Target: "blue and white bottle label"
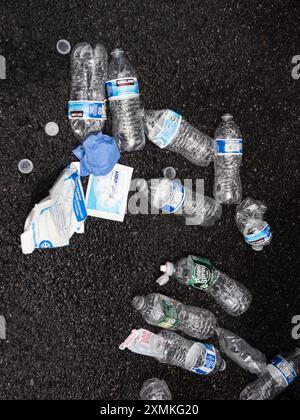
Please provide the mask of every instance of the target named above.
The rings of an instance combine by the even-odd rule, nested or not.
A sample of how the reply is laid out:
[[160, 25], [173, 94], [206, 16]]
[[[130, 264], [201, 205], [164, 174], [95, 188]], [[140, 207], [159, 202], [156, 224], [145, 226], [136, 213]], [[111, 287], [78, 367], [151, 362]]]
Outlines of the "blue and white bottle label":
[[218, 139], [215, 141], [216, 153], [218, 155], [243, 155], [243, 139]]
[[149, 139], [160, 148], [163, 149], [167, 147], [173, 140], [176, 136], [179, 130], [182, 120], [182, 116], [172, 111], [168, 111], [166, 115], [163, 116], [164, 121], [162, 130], [154, 137]]
[[283, 378], [286, 383], [287, 386], [291, 385], [295, 380], [298, 376], [297, 373], [293, 367], [290, 363], [280, 356], [277, 356], [268, 367], [269, 372], [274, 375], [274, 377], [278, 376], [278, 374]]
[[77, 119], [86, 120], [107, 120], [106, 107], [106, 102], [84, 101], [68, 101], [68, 118], [71, 120]]
[[122, 79], [117, 79], [106, 82], [107, 95], [109, 99], [113, 99], [121, 97], [124, 98], [134, 96], [138, 96], [139, 94], [139, 86], [137, 78], [120, 78]]
[[174, 181], [170, 181], [171, 186], [171, 190], [170, 195], [167, 201], [160, 209], [162, 211], [168, 214], [172, 214], [178, 211], [182, 206], [184, 202], [186, 195], [186, 191], [184, 187], [180, 184]]
[[215, 370], [217, 363], [217, 357], [216, 350], [214, 346], [210, 345], [200, 344], [198, 345], [205, 349], [206, 353], [205, 356], [205, 360], [203, 366], [193, 368], [192, 371], [200, 375], [204, 375], [205, 376], [209, 375]]
[[269, 241], [272, 237], [272, 231], [270, 226], [268, 225], [266, 225], [261, 231], [255, 234], [245, 236], [245, 240], [248, 244], [253, 245], [257, 245], [262, 244]]

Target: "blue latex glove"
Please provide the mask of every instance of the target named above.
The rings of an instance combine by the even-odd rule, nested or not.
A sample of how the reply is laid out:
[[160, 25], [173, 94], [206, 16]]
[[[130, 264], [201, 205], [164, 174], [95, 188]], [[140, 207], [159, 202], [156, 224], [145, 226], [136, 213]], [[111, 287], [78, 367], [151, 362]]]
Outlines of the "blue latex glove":
[[102, 134], [102, 132], [98, 132], [89, 135], [83, 143], [84, 144], [72, 151], [81, 162], [81, 176], [87, 176], [91, 174], [98, 176], [104, 176], [111, 172], [120, 159], [120, 152], [116, 142], [112, 137]]

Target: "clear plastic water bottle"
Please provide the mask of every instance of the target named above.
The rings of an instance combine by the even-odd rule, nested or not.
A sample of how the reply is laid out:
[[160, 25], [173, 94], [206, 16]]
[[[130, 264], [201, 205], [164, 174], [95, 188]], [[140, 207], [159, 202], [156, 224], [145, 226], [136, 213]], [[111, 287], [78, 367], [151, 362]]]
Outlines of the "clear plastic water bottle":
[[225, 354], [239, 366], [246, 371], [252, 374], [259, 376], [266, 369], [267, 363], [266, 356], [258, 350], [249, 345], [245, 340], [233, 333], [220, 328], [217, 331], [219, 342], [221, 352]]
[[147, 182], [140, 182], [140, 192], [149, 198], [149, 190], [151, 197], [151, 204], [155, 210], [168, 214], [172, 214], [184, 216], [189, 224], [194, 225], [198, 225], [204, 227], [210, 227], [220, 220], [222, 215], [222, 206], [214, 200], [205, 196], [204, 198], [198, 193], [194, 195], [191, 189], [182, 185], [179, 180], [171, 180], [165, 178], [151, 181]]
[[80, 43], [75, 46], [72, 52], [71, 59], [72, 85], [68, 112], [68, 116], [72, 130], [76, 136], [82, 139], [88, 134], [92, 132], [101, 131], [107, 118], [106, 109], [106, 96], [105, 83], [107, 79], [108, 63], [108, 55], [104, 46], [98, 43], [93, 51], [91, 44], [85, 43]]
[[300, 349], [296, 348], [296, 350], [290, 354], [278, 355], [267, 367], [262, 376], [245, 388], [242, 392], [240, 398], [242, 400], [251, 400], [258, 401], [273, 400], [276, 398], [300, 376]]
[[168, 401], [172, 400], [172, 395], [168, 386], [164, 380], [160, 380], [156, 378], [152, 378], [145, 382], [142, 387], [140, 393], [140, 400], [146, 401], [149, 400], [159, 400], [164, 401], [162, 400]]
[[180, 154], [194, 164], [203, 167], [209, 166], [213, 159], [214, 155], [213, 140], [207, 135], [192, 126], [180, 115], [170, 110], [161, 110], [159, 111], [149, 110], [145, 112], [144, 120], [145, 122], [145, 131], [148, 138], [159, 147]]
[[157, 335], [149, 331], [143, 330], [133, 330], [131, 334], [120, 347], [121, 351], [127, 348], [134, 353], [152, 357], [162, 363], [177, 366], [202, 376], [206, 376], [215, 374], [226, 369], [226, 363], [222, 358], [220, 353], [214, 346], [190, 341], [172, 332], [164, 330]]
[[181, 259], [178, 263], [175, 264], [168, 262], [160, 268], [164, 274], [156, 282], [162, 286], [168, 282], [171, 276], [174, 276], [177, 281], [181, 284], [197, 289], [206, 293], [215, 299], [215, 300], [229, 315], [237, 317], [242, 315], [250, 308], [252, 301], [252, 296], [248, 289], [242, 284], [234, 280], [227, 275], [221, 272], [214, 267], [209, 259], [190, 255], [189, 257]]
[[185, 305], [175, 300], [160, 294], [151, 294], [147, 296], [136, 296], [133, 300], [132, 304], [135, 309], [140, 312], [144, 319], [151, 325], [170, 330], [178, 330], [183, 332], [188, 335], [201, 340], [207, 340], [215, 335], [217, 327], [217, 321], [214, 315], [210, 312], [204, 309]]
[[243, 235], [245, 239], [246, 243], [252, 246], [253, 250], [258, 251], [262, 251], [264, 247], [270, 244], [272, 240], [272, 231], [270, 225], [264, 220], [264, 216], [267, 210], [267, 206], [261, 202], [253, 199], [249, 197], [242, 202], [237, 208], [236, 215], [236, 221], [238, 228]]
[[243, 140], [240, 129], [235, 122], [232, 115], [227, 114], [222, 117], [222, 121], [215, 133], [215, 179], [214, 196], [217, 201], [223, 204], [236, 204], [241, 202], [243, 194], [242, 184], [240, 174], [240, 168], [242, 164], [243, 152]]
[[145, 146], [145, 137], [143, 123], [143, 111], [141, 106], [138, 81], [136, 71], [127, 59], [123, 50], [119, 49], [115, 49], [112, 53], [112, 58], [109, 64], [108, 79], [106, 85], [112, 117], [113, 131], [114, 138], [118, 141], [121, 151], [128, 152], [142, 150]]

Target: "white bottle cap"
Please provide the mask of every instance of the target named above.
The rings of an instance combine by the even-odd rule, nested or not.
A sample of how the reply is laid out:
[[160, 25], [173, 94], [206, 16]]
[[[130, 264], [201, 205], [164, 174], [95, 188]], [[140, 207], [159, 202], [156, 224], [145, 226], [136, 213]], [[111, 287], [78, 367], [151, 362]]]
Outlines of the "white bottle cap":
[[174, 167], [166, 167], [163, 171], [163, 173], [164, 177], [170, 180], [174, 180], [176, 177], [176, 171]]
[[28, 159], [24, 159], [19, 162], [18, 167], [19, 171], [24, 174], [29, 174], [33, 171], [34, 167], [32, 162]]
[[59, 133], [59, 125], [54, 122], [50, 122], [45, 126], [45, 130], [46, 134], [52, 137], [55, 136]]
[[66, 55], [70, 53], [72, 48], [71, 45], [69, 41], [64, 39], [62, 39], [58, 41], [56, 47], [58, 52], [63, 55]]

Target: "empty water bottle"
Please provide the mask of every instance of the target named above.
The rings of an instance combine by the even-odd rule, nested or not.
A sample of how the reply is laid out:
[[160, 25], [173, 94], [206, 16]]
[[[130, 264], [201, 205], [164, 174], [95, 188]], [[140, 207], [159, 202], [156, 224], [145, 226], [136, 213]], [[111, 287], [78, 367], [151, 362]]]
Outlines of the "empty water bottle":
[[221, 272], [214, 267], [209, 259], [190, 255], [189, 257], [181, 259], [178, 263], [175, 264], [168, 262], [160, 268], [164, 274], [157, 281], [161, 286], [167, 283], [172, 275], [181, 284], [197, 289], [206, 293], [215, 299], [218, 304], [222, 307], [225, 312], [232, 316], [240, 316], [248, 310], [252, 302], [252, 297], [250, 292], [245, 286], [229, 277], [229, 276]]
[[214, 315], [209, 311], [191, 306], [187, 306], [175, 300], [160, 294], [151, 294], [147, 296], [136, 296], [133, 300], [132, 304], [136, 310], [138, 310], [146, 321], [151, 325], [157, 326], [169, 330], [178, 330], [183, 332], [188, 335], [201, 340], [206, 340], [211, 337], [216, 333], [217, 325], [217, 321]]
[[222, 358], [220, 353], [214, 346], [190, 341], [170, 331], [162, 331], [157, 335], [149, 331], [141, 329], [142, 330], [133, 330], [130, 335], [120, 347], [121, 351], [127, 348], [134, 353], [152, 357], [162, 363], [177, 366], [200, 375], [206, 376], [215, 374], [226, 369], [226, 364]]
[[276, 398], [300, 376], [300, 349], [296, 348], [296, 350], [290, 354], [278, 355], [267, 367], [262, 376], [245, 388], [240, 395], [241, 400], [251, 400], [258, 401], [273, 400]]
[[68, 115], [72, 129], [75, 135], [81, 139], [91, 132], [101, 131], [107, 118], [106, 113], [106, 98], [105, 83], [107, 79], [108, 61], [108, 55], [104, 46], [98, 43], [93, 51], [91, 44], [85, 43], [80, 43], [75, 46], [72, 52], [71, 60], [72, 82], [71, 96], [69, 103]]
[[240, 168], [242, 163], [243, 153], [243, 140], [240, 129], [235, 122], [232, 115], [227, 114], [222, 117], [222, 122], [215, 133], [215, 179], [214, 196], [217, 201], [223, 204], [237, 204], [242, 200], [243, 192], [240, 174]]
[[255, 251], [262, 251], [265, 246], [270, 245], [272, 238], [272, 231], [270, 225], [264, 220], [264, 216], [267, 210], [267, 206], [261, 202], [253, 199], [249, 197], [242, 202], [237, 208], [236, 215], [236, 222], [238, 227], [240, 231], [244, 236], [246, 243], [252, 246]]
[[157, 180], [151, 180], [148, 182], [140, 182], [140, 191], [149, 198], [149, 189], [151, 196], [151, 204], [155, 210], [168, 214], [181, 215], [185, 217], [188, 224], [195, 225], [199, 225], [203, 227], [211, 227], [222, 217], [222, 206], [214, 200], [208, 197], [204, 197], [198, 192], [194, 195], [192, 190], [188, 187], [184, 187], [178, 180], [171, 180], [164, 178]]
[[145, 145], [145, 137], [143, 125], [143, 111], [141, 107], [138, 79], [135, 70], [126, 57], [124, 51], [117, 49], [112, 52], [112, 58], [109, 64], [108, 79], [106, 85], [112, 117], [113, 131], [114, 138], [118, 141], [121, 151], [129, 152], [143, 149]]
[[266, 369], [267, 363], [266, 356], [258, 350], [249, 345], [245, 340], [233, 333], [220, 328], [217, 330], [219, 342], [221, 352], [225, 354], [239, 366], [243, 369], [249, 372], [258, 376]]
[[170, 110], [164, 110], [158, 111], [150, 110], [145, 112], [145, 118], [144, 116], [146, 136], [159, 147], [180, 154], [191, 162], [202, 167], [207, 167], [212, 161], [214, 156], [213, 141], [210, 137], [192, 126], [180, 115]]
[[140, 400], [146, 401], [149, 400], [164, 400], [169, 401], [167, 400], [172, 400], [172, 395], [170, 391], [168, 386], [164, 380], [160, 380], [156, 378], [152, 378], [145, 382], [142, 387], [140, 393]]

